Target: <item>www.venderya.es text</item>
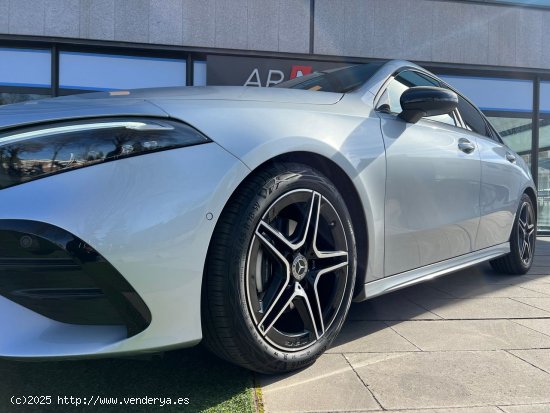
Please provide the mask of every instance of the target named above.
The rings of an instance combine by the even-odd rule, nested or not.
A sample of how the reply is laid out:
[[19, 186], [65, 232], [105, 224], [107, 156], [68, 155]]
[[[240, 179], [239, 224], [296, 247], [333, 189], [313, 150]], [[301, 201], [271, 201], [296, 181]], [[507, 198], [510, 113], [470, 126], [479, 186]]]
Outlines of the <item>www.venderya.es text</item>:
[[11, 405], [29, 406], [34, 405], [48, 406], [46, 405], [57, 406], [94, 406], [117, 405], [125, 405], [129, 406], [148, 405], [161, 407], [179, 405], [184, 406], [190, 404], [190, 398], [186, 397], [151, 397], [147, 396], [141, 397], [107, 397], [95, 395], [84, 397], [67, 396], [33, 395], [27, 395], [15, 396], [15, 395], [10, 398]]

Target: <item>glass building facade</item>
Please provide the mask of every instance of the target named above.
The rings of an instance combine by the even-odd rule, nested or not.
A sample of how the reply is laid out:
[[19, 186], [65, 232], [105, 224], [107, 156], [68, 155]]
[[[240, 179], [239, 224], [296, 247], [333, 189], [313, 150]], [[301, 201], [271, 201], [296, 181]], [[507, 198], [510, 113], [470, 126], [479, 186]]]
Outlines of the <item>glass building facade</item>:
[[[55, 96], [105, 90], [173, 86], [208, 85], [207, 72], [209, 55], [199, 52], [164, 50], [157, 48], [137, 51], [120, 47], [93, 48], [68, 46], [53, 44], [48, 47], [0, 47], [0, 105]], [[532, 71], [499, 71], [492, 68], [474, 70], [464, 65], [424, 65], [467, 96], [484, 112], [501, 135], [506, 144], [522, 156], [530, 166], [539, 190], [539, 232], [550, 232], [550, 76]], [[257, 54], [256, 58], [263, 58], [267, 62], [276, 60], [277, 56]], [[344, 63], [359, 63], [358, 59], [343, 62], [342, 59], [333, 59], [334, 66]], [[331, 63], [329, 58], [322, 63], [325, 67]]]

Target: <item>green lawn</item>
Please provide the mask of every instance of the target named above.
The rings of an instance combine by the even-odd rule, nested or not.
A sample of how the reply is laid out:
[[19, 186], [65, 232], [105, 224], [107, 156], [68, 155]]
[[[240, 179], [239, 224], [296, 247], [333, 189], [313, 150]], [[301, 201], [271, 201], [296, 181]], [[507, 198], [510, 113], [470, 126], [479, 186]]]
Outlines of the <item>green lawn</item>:
[[[150, 360], [113, 359], [77, 361], [49, 362], [28, 362], [0, 361], [0, 413], [24, 412], [163, 412], [167, 413], [204, 411], [213, 412], [255, 412], [253, 394], [254, 394], [252, 373], [220, 360], [200, 347], [167, 353], [163, 357]], [[70, 396], [88, 398], [96, 395], [102, 397], [117, 397], [119, 404], [125, 398], [138, 397], [189, 398], [189, 404], [180, 406], [123, 405], [111, 406], [57, 406], [57, 396]], [[53, 396], [54, 403], [50, 406], [13, 406], [9, 399], [14, 396]]]

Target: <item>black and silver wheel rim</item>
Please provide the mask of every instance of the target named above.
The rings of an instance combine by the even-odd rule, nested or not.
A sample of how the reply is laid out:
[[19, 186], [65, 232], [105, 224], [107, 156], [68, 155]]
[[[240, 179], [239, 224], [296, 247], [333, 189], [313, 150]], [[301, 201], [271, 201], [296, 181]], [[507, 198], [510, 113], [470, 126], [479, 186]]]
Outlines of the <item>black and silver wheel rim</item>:
[[284, 194], [272, 203], [257, 225], [249, 248], [246, 273], [246, 291], [249, 310], [258, 333], [272, 345], [285, 351], [297, 351], [309, 347], [323, 337], [333, 323], [346, 296], [349, 258], [347, 238], [342, 221], [334, 206], [319, 192], [306, 189], [299, 189]]
[[533, 209], [529, 202], [524, 202], [521, 207], [518, 218], [518, 241], [519, 253], [521, 261], [524, 266], [529, 266], [532, 260], [534, 251], [535, 235], [536, 230]]

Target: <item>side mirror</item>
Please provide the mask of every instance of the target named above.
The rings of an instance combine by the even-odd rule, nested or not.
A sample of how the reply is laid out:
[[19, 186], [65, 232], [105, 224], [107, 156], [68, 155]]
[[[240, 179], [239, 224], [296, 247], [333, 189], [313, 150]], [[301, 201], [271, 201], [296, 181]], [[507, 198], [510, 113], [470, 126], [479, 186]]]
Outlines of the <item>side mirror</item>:
[[447, 114], [455, 110], [458, 104], [458, 98], [456, 94], [450, 90], [437, 87], [421, 86], [408, 88], [401, 96], [400, 101], [402, 111], [398, 116], [409, 123], [416, 123], [423, 117]]

